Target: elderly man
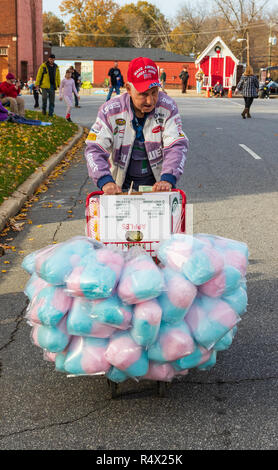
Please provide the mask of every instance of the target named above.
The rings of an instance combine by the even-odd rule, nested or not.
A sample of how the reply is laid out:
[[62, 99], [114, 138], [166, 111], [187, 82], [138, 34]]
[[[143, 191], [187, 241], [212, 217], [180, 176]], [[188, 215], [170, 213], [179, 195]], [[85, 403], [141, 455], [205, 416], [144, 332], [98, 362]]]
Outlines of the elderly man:
[[117, 194], [123, 191], [128, 191], [133, 181], [133, 189], [137, 190], [142, 185], [151, 185], [153, 191], [170, 191], [176, 184], [183, 172], [188, 148], [188, 140], [182, 130], [182, 124], [175, 101], [166, 94], [158, 91], [160, 86], [157, 66], [151, 59], [140, 57], [130, 61], [126, 86], [127, 92], [114, 98], [100, 107], [96, 120], [92, 127], [87, 139], [85, 154], [87, 161], [89, 175], [97, 186], [106, 194]]

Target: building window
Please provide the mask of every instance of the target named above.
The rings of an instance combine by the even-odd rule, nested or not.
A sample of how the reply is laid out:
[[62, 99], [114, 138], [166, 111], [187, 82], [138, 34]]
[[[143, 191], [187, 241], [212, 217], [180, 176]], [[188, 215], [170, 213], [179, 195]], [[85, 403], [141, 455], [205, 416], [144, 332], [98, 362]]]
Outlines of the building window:
[[0, 56], [7, 56], [8, 54], [8, 48], [6, 48], [0, 47]]

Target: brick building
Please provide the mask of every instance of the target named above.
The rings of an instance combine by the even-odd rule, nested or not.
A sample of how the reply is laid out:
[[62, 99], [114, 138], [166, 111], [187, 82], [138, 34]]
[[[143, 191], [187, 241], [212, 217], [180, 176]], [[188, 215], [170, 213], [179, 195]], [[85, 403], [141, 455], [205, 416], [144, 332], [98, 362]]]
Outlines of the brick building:
[[140, 56], [147, 57], [155, 61], [159, 69], [164, 68], [167, 76], [166, 84], [168, 88], [175, 88], [180, 87], [181, 83], [179, 76], [183, 66], [186, 65], [188, 69], [189, 75], [188, 88], [195, 87], [195, 79], [196, 69], [194, 61], [192, 57], [177, 54], [160, 49], [155, 49], [149, 48], [145, 49], [137, 48], [105, 48], [83, 47], [61, 47], [53, 46], [52, 51], [56, 57], [56, 62], [60, 68], [62, 78], [65, 71], [70, 65], [74, 65], [81, 74], [82, 81], [88, 80], [95, 86], [102, 86], [105, 80], [108, 76], [109, 69], [114, 66], [114, 61], [117, 60], [125, 81], [127, 80], [127, 73], [129, 62], [133, 59]]
[[0, 11], [0, 82], [4, 80], [8, 71], [13, 73], [19, 78], [25, 81], [31, 76], [35, 76], [39, 67], [43, 60], [43, 33], [42, 10], [42, 0], [2, 0]]

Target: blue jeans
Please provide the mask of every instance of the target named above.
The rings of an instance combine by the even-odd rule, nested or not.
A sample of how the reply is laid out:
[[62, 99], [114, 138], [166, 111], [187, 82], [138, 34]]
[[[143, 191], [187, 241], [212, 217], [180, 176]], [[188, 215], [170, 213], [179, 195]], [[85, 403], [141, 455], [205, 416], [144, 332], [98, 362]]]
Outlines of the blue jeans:
[[46, 89], [47, 88], [42, 88], [42, 108], [43, 112], [46, 112], [47, 106], [47, 98], [49, 101], [49, 116], [53, 116], [54, 109], [55, 103], [55, 90], [53, 86], [50, 87], [52, 88]]
[[196, 89], [197, 93], [201, 93], [202, 83], [201, 81], [196, 81]]
[[107, 96], [106, 101], [110, 100], [110, 99], [112, 95], [114, 89], [116, 93], [118, 95], [120, 95], [120, 86], [114, 85], [115, 86], [111, 86], [109, 89], [108, 95]]

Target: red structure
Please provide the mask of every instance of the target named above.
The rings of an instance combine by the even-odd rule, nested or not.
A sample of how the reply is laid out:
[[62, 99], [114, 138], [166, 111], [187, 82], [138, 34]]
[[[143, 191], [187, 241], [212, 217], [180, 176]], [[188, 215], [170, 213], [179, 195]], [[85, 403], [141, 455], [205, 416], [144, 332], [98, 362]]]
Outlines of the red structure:
[[81, 76], [86, 72], [86, 78], [88, 81], [88, 69], [91, 69], [89, 81], [96, 87], [102, 86], [105, 80], [108, 76], [109, 69], [114, 66], [114, 61], [117, 60], [125, 81], [127, 80], [127, 70], [130, 61], [136, 57], [148, 57], [156, 62], [159, 69], [164, 68], [167, 77], [166, 86], [170, 88], [177, 88], [181, 86], [181, 82], [179, 75], [183, 67], [186, 66], [189, 73], [188, 88], [195, 87], [195, 75], [196, 71], [193, 57], [185, 56], [159, 49], [121, 48], [104, 48], [82, 47], [52, 47], [52, 51], [55, 55], [59, 66], [65, 66], [74, 65], [81, 72]]
[[43, 33], [42, 10], [42, 0], [2, 0], [0, 12], [0, 82], [4, 80], [8, 71], [12, 73], [24, 81], [31, 76], [35, 76], [40, 65], [43, 59]]
[[221, 38], [217, 36], [200, 55], [195, 62], [196, 68], [201, 69], [205, 74], [203, 87], [213, 87], [218, 80], [222, 84], [225, 89], [230, 88], [236, 85], [236, 74], [239, 61]]

